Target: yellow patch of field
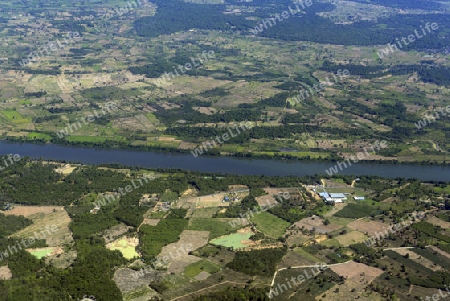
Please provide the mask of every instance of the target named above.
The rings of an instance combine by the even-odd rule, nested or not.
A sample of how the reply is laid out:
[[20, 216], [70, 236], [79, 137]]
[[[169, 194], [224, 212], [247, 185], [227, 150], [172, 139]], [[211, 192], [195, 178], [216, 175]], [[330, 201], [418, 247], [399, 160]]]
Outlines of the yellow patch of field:
[[140, 256], [136, 251], [136, 246], [137, 246], [139, 242], [138, 238], [128, 238], [125, 236], [112, 242], [106, 245], [106, 247], [110, 250], [117, 250], [121, 252], [124, 258], [125, 258], [129, 260]]
[[225, 196], [227, 196], [227, 193], [218, 193], [216, 194], [215, 194], [199, 197], [196, 198], [196, 208], [214, 207], [225, 206], [229, 206], [230, 202], [222, 202]]
[[60, 173], [64, 175], [68, 175], [72, 173], [77, 167], [78, 166], [73, 166], [70, 164], [66, 164], [61, 166], [60, 167], [55, 169], [55, 172]]
[[364, 242], [367, 238], [367, 236], [366, 236], [362, 233], [358, 231], [354, 231], [347, 234], [339, 236], [336, 237], [336, 240], [343, 246], [350, 246], [348, 245]]

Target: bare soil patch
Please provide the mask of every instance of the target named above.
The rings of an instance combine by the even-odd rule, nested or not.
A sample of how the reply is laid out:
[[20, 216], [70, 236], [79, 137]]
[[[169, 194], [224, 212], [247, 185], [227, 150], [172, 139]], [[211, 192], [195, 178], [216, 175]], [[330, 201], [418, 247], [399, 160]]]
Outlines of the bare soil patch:
[[296, 228], [300, 229], [304, 228], [308, 230], [314, 230], [318, 233], [322, 233], [322, 234], [331, 232], [339, 229], [343, 227], [342, 226], [335, 224], [331, 223], [327, 225], [324, 225], [324, 220], [321, 218], [317, 216], [313, 216], [311, 217], [305, 218], [295, 223], [294, 224]]
[[364, 264], [352, 261], [350, 262], [330, 267], [331, 270], [341, 276], [342, 276], [348, 280], [359, 283], [368, 281], [371, 282], [375, 278], [382, 274], [384, 272], [380, 269], [368, 266]]
[[128, 230], [134, 228], [130, 226], [126, 226], [125, 224], [120, 224], [115, 226], [114, 226], [104, 231], [103, 230], [102, 236], [105, 240], [106, 243], [109, 243], [124, 235]]
[[199, 112], [203, 114], [210, 115], [212, 115], [216, 113], [217, 111], [218, 110], [212, 107], [193, 107], [192, 109]]
[[159, 223], [160, 219], [151, 219], [145, 218], [141, 225], [143, 224], [152, 225], [150, 226], [155, 226]]
[[426, 221], [436, 226], [438, 226], [442, 228], [443, 229], [450, 229], [450, 222], [446, 222], [434, 216], [429, 216]]
[[[37, 210], [30, 209], [27, 216], [33, 220], [33, 224], [13, 234], [12, 237], [21, 238], [25, 238], [34, 237], [36, 233], [40, 234], [44, 233], [47, 244], [51, 247], [61, 246], [72, 242], [73, 240], [72, 234], [69, 227], [71, 220], [66, 211], [61, 207], [47, 207], [42, 211], [50, 213], [41, 213], [43, 212], [36, 213]], [[59, 210], [53, 211], [48, 208], [59, 208]], [[52, 226], [56, 226], [56, 231], [52, 232]], [[34, 207], [38, 209], [42, 207]], [[32, 212], [35, 214], [28, 214]]]
[[385, 224], [380, 222], [374, 221], [367, 221], [360, 219], [362, 220], [357, 220], [353, 222], [352, 222], [347, 225], [350, 229], [359, 231], [363, 233], [367, 233], [367, 235], [371, 236], [375, 235], [376, 232], [381, 232], [388, 226]]
[[12, 273], [10, 269], [6, 266], [1, 266], [0, 269], [0, 280], [8, 280], [12, 279]]
[[344, 235], [340, 235], [334, 238], [343, 246], [348, 246], [354, 244], [360, 243], [366, 240], [368, 238], [364, 234], [358, 231], [353, 231], [349, 233]]
[[19, 216], [22, 215], [25, 217], [30, 217], [31, 215], [39, 213], [48, 214], [52, 212], [55, 210], [59, 211], [64, 210], [64, 208], [60, 206], [59, 207], [55, 206], [15, 206], [12, 210], [6, 211], [0, 211], [2, 213], [6, 215], [15, 215]]
[[113, 278], [114, 281], [123, 294], [125, 293], [133, 291], [141, 287], [148, 286], [149, 283], [157, 278], [160, 273], [156, 271], [153, 273], [146, 273], [141, 277], [136, 277], [138, 278], [133, 277], [135, 271], [131, 269], [127, 268], [121, 268], [116, 271]]
[[[162, 252], [157, 256], [160, 258], [168, 257], [170, 261], [167, 271], [169, 273], [182, 273], [186, 267], [190, 264], [202, 259], [195, 256], [188, 255], [189, 251], [195, 250], [208, 244], [209, 231], [202, 231], [186, 230], [181, 233], [179, 242], [174, 243], [163, 247]], [[188, 244], [190, 244], [192, 248], [188, 248]]]
[[204, 196], [196, 198], [196, 208], [214, 207], [225, 206], [229, 206], [230, 202], [222, 202], [225, 197], [226, 195], [227, 197], [227, 193], [216, 193], [218, 194], [207, 195], [209, 196]]

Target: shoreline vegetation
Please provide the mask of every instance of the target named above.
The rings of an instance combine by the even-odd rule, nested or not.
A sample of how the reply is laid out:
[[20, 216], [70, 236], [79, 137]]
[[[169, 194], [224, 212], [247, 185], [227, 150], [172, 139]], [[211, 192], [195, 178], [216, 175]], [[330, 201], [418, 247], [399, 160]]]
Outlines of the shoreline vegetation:
[[[2, 137], [0, 140], [19, 143], [46, 144], [50, 144], [62, 146], [75, 147], [105, 149], [130, 150], [143, 151], [158, 153], [191, 154], [192, 149], [181, 149], [163, 145], [155, 146], [148, 145], [144, 146], [132, 145], [129, 143], [122, 143], [117, 141], [107, 140], [107, 143], [81, 142], [73, 142], [58, 140], [45, 141], [34, 139], [27, 139], [11, 137], [6, 138]], [[318, 153], [310, 151], [291, 152], [294, 153], [305, 153], [304, 156], [289, 155], [290, 152], [275, 151], [271, 151], [272, 155], [266, 153], [248, 152], [235, 152], [231, 154], [223, 154], [215, 150], [205, 153], [201, 155], [205, 157], [228, 157], [256, 159], [271, 160], [289, 160], [301, 162], [307, 161], [312, 162], [324, 163], [328, 162], [333, 163], [342, 161], [344, 158], [330, 152], [330, 157], [311, 157]], [[450, 166], [450, 162], [440, 162], [425, 160], [406, 161], [392, 160], [360, 160], [359, 163], [384, 165], [385, 164], [392, 165], [411, 165], [446, 166]]]

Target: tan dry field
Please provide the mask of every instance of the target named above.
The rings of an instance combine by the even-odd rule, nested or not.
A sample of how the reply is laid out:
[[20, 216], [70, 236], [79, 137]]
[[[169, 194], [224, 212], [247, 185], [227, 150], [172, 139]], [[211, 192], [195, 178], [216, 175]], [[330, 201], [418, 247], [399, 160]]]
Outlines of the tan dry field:
[[47, 244], [51, 247], [61, 246], [72, 242], [73, 240], [72, 234], [69, 227], [71, 220], [66, 211], [61, 207], [37, 207], [26, 206], [22, 207], [17, 207], [10, 211], [9, 212], [19, 209], [14, 213], [26, 213], [28, 218], [33, 219], [33, 224], [13, 234], [12, 237], [19, 238], [23, 238], [34, 237], [34, 233], [40, 233], [45, 230], [47, 226], [56, 226], [57, 230], [54, 232], [49, 236], [47, 231], [45, 231]]
[[409, 253], [409, 259], [424, 266], [425, 267], [433, 271], [440, 271], [444, 270], [441, 266], [437, 265], [436, 265], [430, 260], [425, 258], [409, 249], [393, 249], [393, 251], [403, 256], [404, 256]]
[[364, 264], [352, 261], [350, 262], [329, 267], [331, 270], [340, 276], [342, 276], [348, 280], [358, 283], [370, 283], [374, 279], [382, 274], [384, 272], [380, 269], [368, 266]]
[[196, 276], [195, 277], [196, 280], [199, 281], [206, 280], [211, 274], [207, 272], [203, 271], [201, 272]]
[[141, 225], [146, 224], [146, 225], [155, 226], [159, 223], [160, 219], [151, 219], [145, 218], [142, 223]]
[[64, 208], [60, 206], [17, 206], [12, 209], [13, 210], [5, 211], [1, 211], [0, 209], [0, 213], [7, 215], [15, 215], [19, 216], [22, 215], [25, 217], [29, 217], [34, 214], [40, 213], [47, 214], [51, 213], [54, 210], [64, 210]]
[[436, 226], [438, 226], [442, 228], [443, 229], [450, 229], [450, 222], [446, 222], [434, 216], [431, 216], [427, 218], [426, 221]]
[[444, 256], [450, 259], [450, 254], [434, 246], [430, 246], [430, 248], [434, 251], [435, 251]]
[[70, 164], [62, 164], [60, 167], [55, 169], [55, 172], [60, 173], [64, 175], [68, 175], [72, 173], [78, 166], [74, 166]]
[[206, 115], [212, 115], [216, 113], [217, 111], [217, 109], [210, 107], [192, 107], [192, 109]]
[[134, 270], [127, 268], [119, 268], [114, 274], [113, 280], [116, 284], [122, 293], [132, 292], [139, 288], [144, 287], [148, 287], [149, 282], [155, 278], [155, 276], [159, 274], [159, 272], [153, 273], [155, 274], [145, 273], [143, 277], [134, 278], [133, 276], [135, 272]]
[[[435, 288], [427, 288], [414, 285], [411, 285], [410, 288], [409, 292], [412, 300], [413, 296], [422, 296], [426, 298], [426, 296], [430, 296], [431, 298], [434, 294], [438, 293], [438, 290]], [[446, 300], [444, 299], [436, 299], [439, 300]], [[425, 299], [420, 299], [423, 300], [427, 300]], [[445, 293], [444, 289], [443, 292]], [[431, 300], [433, 299], [428, 299]]]
[[339, 229], [343, 227], [341, 226], [336, 224], [330, 223], [329, 225], [325, 225], [323, 224], [324, 220], [318, 216], [315, 216], [311, 217], [305, 218], [293, 224], [299, 229], [305, 228], [306, 229], [312, 231], [314, 228], [317, 233], [327, 233], [338, 230]]
[[363, 233], [367, 233], [367, 235], [372, 236], [374, 236], [376, 232], [382, 232], [388, 225], [385, 224], [380, 222], [374, 221], [367, 221], [363, 219], [361, 219], [350, 223], [347, 225], [350, 229], [359, 231]]
[[255, 200], [257, 201], [258, 205], [262, 207], [263, 206], [273, 206], [277, 204], [278, 203], [272, 195], [263, 195], [265, 196], [256, 197]]
[[335, 239], [343, 246], [348, 246], [354, 244], [360, 243], [365, 241], [368, 238], [364, 234], [358, 231], [353, 231], [349, 233], [348, 234], [336, 236]]
[[230, 192], [244, 190], [249, 190], [249, 187], [245, 185], [230, 185], [229, 184], [228, 189]]
[[231, 204], [228, 202], [222, 202], [222, 201], [227, 194], [228, 193], [216, 193], [218, 194], [214, 194], [195, 198], [194, 200], [196, 203], [196, 208], [217, 207], [222, 206], [228, 207]]
[[288, 245], [289, 246], [296, 245], [298, 246], [303, 244], [310, 239], [309, 238], [309, 237], [305, 235], [302, 234], [301, 231], [295, 230], [288, 232], [289, 236], [286, 240]]
[[12, 279], [12, 273], [10, 269], [6, 266], [1, 266], [0, 269], [0, 280], [8, 280]]
[[106, 230], [101, 233], [102, 237], [104, 238], [106, 243], [108, 243], [124, 235], [128, 230], [134, 228], [130, 226], [126, 226], [126, 225], [122, 223], [118, 225], [116, 225]]
[[[208, 244], [209, 231], [202, 231], [186, 230], [181, 233], [179, 241], [168, 245], [163, 247], [162, 251], [158, 256], [158, 258], [164, 258], [166, 255], [171, 261], [166, 272], [171, 273], [182, 273], [189, 264], [194, 263], [202, 259], [195, 256], [189, 255], [188, 254], [189, 251], [195, 250]], [[189, 250], [187, 246], [189, 244], [191, 244], [191, 248]]]

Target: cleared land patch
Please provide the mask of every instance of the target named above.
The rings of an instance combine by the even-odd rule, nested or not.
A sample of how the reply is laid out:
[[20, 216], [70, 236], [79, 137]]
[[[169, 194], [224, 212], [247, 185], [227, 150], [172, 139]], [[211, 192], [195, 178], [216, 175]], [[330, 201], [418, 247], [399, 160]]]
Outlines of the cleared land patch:
[[136, 247], [139, 243], [139, 242], [138, 238], [129, 238], [125, 236], [112, 242], [107, 244], [106, 248], [110, 250], [117, 250], [121, 252], [124, 258], [128, 259], [129, 260], [134, 258], [139, 257], [139, 255], [136, 251]]
[[310, 231], [314, 230], [318, 233], [323, 233], [321, 234], [327, 233], [338, 230], [343, 227], [339, 225], [334, 223], [331, 223], [327, 225], [324, 224], [324, 220], [320, 217], [316, 216], [312, 216], [312, 217], [305, 218], [301, 220], [298, 222], [294, 223], [294, 226], [299, 229], [303, 229], [303, 228]]
[[340, 245], [344, 246], [348, 246], [354, 244], [360, 243], [366, 240], [368, 238], [364, 234], [358, 231], [353, 231], [349, 233], [344, 235], [340, 235], [334, 238], [339, 242]]
[[350, 229], [359, 231], [363, 233], [367, 233], [370, 236], [374, 236], [376, 232], [382, 232], [388, 226], [385, 224], [380, 222], [374, 221], [357, 220], [353, 222], [352, 222], [347, 225]]

